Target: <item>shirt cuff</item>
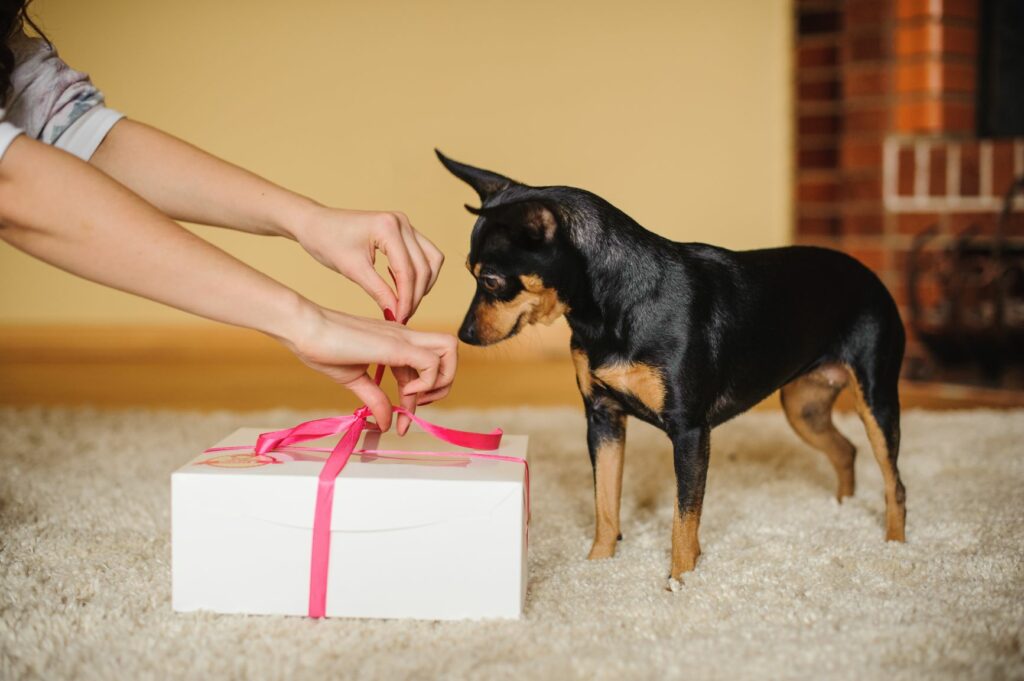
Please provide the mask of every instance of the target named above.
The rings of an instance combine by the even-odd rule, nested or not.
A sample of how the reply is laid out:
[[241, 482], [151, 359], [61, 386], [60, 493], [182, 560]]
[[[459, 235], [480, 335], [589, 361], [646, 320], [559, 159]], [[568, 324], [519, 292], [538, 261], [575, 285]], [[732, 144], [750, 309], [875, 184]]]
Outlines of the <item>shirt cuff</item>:
[[24, 132], [21, 129], [7, 122], [0, 122], [0, 159], [1, 161], [7, 149], [16, 137]]
[[94, 107], [81, 116], [54, 141], [54, 146], [70, 153], [87, 162], [114, 125], [125, 115], [101, 105]]

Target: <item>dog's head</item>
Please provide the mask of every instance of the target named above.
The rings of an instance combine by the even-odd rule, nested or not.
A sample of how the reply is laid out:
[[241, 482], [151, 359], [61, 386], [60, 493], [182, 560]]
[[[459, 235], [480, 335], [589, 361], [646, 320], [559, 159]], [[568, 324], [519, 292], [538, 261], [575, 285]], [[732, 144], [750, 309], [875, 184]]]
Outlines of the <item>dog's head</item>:
[[529, 187], [498, 174], [456, 162], [437, 152], [439, 158], [448, 170], [471, 186], [478, 194], [482, 204], [480, 208], [465, 207], [477, 217], [472, 233], [467, 267], [476, 280], [476, 292], [458, 335], [463, 342], [474, 345], [490, 345], [514, 336], [524, 327], [537, 322], [550, 324], [567, 311], [562, 283], [566, 275], [564, 258], [566, 243], [560, 222], [560, 211], [555, 192], [547, 188]]

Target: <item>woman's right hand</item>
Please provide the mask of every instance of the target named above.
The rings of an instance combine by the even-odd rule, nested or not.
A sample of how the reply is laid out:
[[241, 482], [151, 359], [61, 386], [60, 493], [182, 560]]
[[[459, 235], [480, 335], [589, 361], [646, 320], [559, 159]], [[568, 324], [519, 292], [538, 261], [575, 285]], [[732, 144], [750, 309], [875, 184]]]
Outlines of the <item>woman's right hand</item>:
[[[390, 399], [366, 372], [370, 364], [381, 364], [391, 367], [398, 382], [401, 406], [412, 412], [417, 405], [430, 403], [447, 396], [455, 375], [457, 360], [457, 342], [454, 337], [444, 334], [415, 331], [393, 322], [371, 320], [317, 307], [306, 318], [292, 338], [284, 338], [283, 342], [305, 363], [349, 389], [369, 407], [382, 431], [388, 430], [391, 424], [392, 412]], [[409, 426], [408, 418], [400, 415], [398, 430], [403, 435]]]

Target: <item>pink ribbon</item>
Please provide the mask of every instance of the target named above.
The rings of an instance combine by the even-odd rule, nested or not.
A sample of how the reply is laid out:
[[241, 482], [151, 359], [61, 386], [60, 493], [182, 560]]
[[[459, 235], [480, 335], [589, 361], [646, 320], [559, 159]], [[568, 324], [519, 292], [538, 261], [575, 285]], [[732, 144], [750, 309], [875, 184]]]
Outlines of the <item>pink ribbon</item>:
[[[285, 429], [261, 434], [252, 450], [255, 455], [267, 455], [274, 451], [285, 451], [297, 443], [343, 434], [333, 449], [294, 447], [306, 451], [331, 451], [319, 474], [313, 523], [308, 615], [314, 618], [325, 617], [333, 500], [336, 479], [348, 462], [363, 430], [379, 431], [379, 426], [368, 421], [371, 414], [368, 407], [362, 406], [351, 415], [316, 419]], [[422, 429], [439, 440], [468, 449], [489, 451], [498, 450], [503, 432], [497, 428], [489, 433], [478, 433], [446, 428], [429, 422], [398, 406], [392, 406], [393, 412], [407, 416]], [[459, 453], [468, 457], [520, 463], [524, 465], [524, 493], [528, 525], [530, 512], [529, 479], [529, 467], [525, 458], [472, 451]], [[415, 454], [450, 457], [452, 453], [430, 452], [398, 452], [388, 450], [388, 454]], [[205, 451], [212, 452], [246, 449], [250, 447], [216, 447]], [[383, 373], [383, 366], [377, 368], [375, 380], [379, 385]], [[362, 453], [375, 453], [376, 450], [358, 450]]]

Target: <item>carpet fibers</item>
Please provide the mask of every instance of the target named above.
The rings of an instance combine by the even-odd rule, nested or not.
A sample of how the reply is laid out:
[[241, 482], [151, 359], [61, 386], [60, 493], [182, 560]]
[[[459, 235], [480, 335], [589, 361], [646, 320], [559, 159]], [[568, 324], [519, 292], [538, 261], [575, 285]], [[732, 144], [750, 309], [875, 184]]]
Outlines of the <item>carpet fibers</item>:
[[592, 526], [592, 488], [581, 412], [569, 409], [432, 412], [445, 425], [479, 429], [501, 424], [507, 432], [530, 433], [534, 501], [528, 601], [524, 619], [511, 622], [312, 621], [298, 618], [174, 614], [170, 604], [169, 475], [177, 466], [240, 425], [285, 427], [312, 415], [280, 411], [253, 414], [35, 409], [0, 410], [0, 670], [3, 679], [287, 679], [322, 678], [647, 679], [867, 679], [1024, 678], [1024, 411], [911, 412], [904, 416], [901, 466], [908, 493], [907, 544], [884, 543], [882, 481], [859, 421], [848, 414], [837, 423], [859, 448], [857, 494], [841, 506], [834, 500], [835, 476], [825, 457], [798, 442], [779, 411], [747, 414], [716, 430], [701, 533], [704, 556], [678, 593], [666, 591], [674, 483], [668, 442], [659, 431], [631, 422], [623, 499], [623, 541], [613, 560], [585, 562]]

